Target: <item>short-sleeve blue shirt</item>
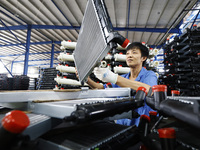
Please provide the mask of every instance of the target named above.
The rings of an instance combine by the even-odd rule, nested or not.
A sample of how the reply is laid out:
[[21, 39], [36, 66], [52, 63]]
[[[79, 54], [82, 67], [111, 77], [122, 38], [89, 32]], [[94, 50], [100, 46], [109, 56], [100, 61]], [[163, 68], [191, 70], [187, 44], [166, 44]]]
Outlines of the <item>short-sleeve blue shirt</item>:
[[[138, 76], [135, 80], [136, 81], [138, 81], [146, 84], [152, 86], [157, 85], [157, 78], [156, 74], [152, 71], [146, 70], [146, 69], [142, 67], [142, 68]], [[128, 119], [121, 119], [117, 120], [117, 124], [128, 125], [128, 126], [133, 125], [134, 125], [138, 126], [140, 119], [141, 118], [133, 118], [132, 120]], [[149, 111], [155, 111], [153, 110], [145, 103], [143, 107], [140, 107], [134, 110], [141, 115], [143, 115], [144, 114], [149, 116]], [[121, 75], [123, 77], [129, 79], [130, 75], [130, 71], [129, 73]], [[115, 84], [112, 84], [112, 87], [115, 88], [119, 88], [121, 87]], [[106, 84], [104, 84], [104, 88], [107, 88]]]

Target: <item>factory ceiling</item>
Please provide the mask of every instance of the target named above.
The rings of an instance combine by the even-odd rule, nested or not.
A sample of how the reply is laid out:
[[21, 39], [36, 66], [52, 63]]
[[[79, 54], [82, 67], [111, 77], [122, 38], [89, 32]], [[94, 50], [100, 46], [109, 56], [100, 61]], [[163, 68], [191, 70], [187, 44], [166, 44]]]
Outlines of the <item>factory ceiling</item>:
[[[53, 59], [54, 57], [54, 67], [58, 62], [57, 57], [61, 50], [60, 45], [61, 41], [66, 40], [71, 40], [72, 42], [76, 42], [78, 37], [79, 32], [86, 7], [87, 0], [0, 0], [0, 59], [23, 64], [25, 59], [25, 55], [27, 50], [27, 44], [30, 45], [29, 50], [29, 59], [28, 66], [34, 66], [49, 67], [52, 53], [52, 48], [54, 48]], [[149, 45], [156, 46], [161, 45], [169, 35], [171, 33], [179, 33], [179, 27], [183, 19], [190, 9], [196, 4], [197, 0], [105, 0], [105, 2], [114, 30], [117, 31], [132, 42], [134, 41], [145, 42]]]

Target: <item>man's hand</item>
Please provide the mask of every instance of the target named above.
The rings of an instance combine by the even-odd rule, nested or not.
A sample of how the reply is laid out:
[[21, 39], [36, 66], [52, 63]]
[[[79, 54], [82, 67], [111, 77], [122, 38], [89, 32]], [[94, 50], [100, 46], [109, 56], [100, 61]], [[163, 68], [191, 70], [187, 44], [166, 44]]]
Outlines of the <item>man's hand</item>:
[[[78, 80], [79, 80], [79, 77], [78, 72], [75, 66], [75, 73]], [[89, 78], [89, 76], [85, 82], [87, 83], [87, 82]]]
[[75, 66], [75, 73], [77, 78], [79, 79], [78, 72]]
[[95, 69], [94, 67], [94, 73], [96, 77], [100, 80], [104, 82], [110, 82], [115, 84], [117, 81], [118, 75], [114, 73], [107, 68], [100, 68], [96, 67]]

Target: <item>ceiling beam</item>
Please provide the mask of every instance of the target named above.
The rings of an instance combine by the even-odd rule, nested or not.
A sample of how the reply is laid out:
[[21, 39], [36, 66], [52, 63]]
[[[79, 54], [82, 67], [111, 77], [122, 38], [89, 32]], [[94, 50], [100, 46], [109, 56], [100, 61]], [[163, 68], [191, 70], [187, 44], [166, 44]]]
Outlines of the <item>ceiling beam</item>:
[[[50, 61], [52, 59], [35, 59], [31, 60], [27, 60], [30, 62], [37, 61]], [[17, 63], [24, 62], [24, 60], [20, 60], [16, 61], [13, 61], [13, 63]], [[54, 58], [54, 60], [59, 60], [56, 58]]]
[[[4, 55], [0, 55], [0, 57], [11, 57], [18, 56], [25, 55], [25, 53], [21, 54], [16, 54]], [[39, 52], [37, 53], [29, 53], [29, 55], [33, 55], [44, 54], [51, 54], [51, 52]], [[63, 51], [56, 51], [53, 53], [61, 53]]]
[[[144, 32], [155, 32], [164, 33], [170, 29], [167, 28], [140, 28], [118, 27], [116, 27], [112, 28], [116, 31], [127, 31]], [[80, 26], [67, 26], [51, 25], [32, 25], [32, 29], [60, 29], [60, 30], [64, 29], [71, 30], [75, 30], [80, 29]], [[18, 26], [8, 26], [7, 28], [3, 27], [0, 27], [0, 30], [26, 30], [28, 26], [29, 25], [23, 26], [25, 25], [20, 25]], [[179, 33], [179, 30], [175, 28], [171, 28], [169, 32], [170, 33]]]
[[[52, 41], [45, 41], [43, 42], [31, 42], [30, 45], [39, 45], [48, 44], [52, 44]], [[27, 44], [25, 43], [20, 44], [22, 43], [16, 43], [18, 44], [12, 44], [0, 45], [0, 47], [16, 46], [23, 45], [25, 46]], [[53, 41], [54, 44], [61, 44], [61, 41]]]
[[[70, 21], [62, 11], [54, 1], [55, 0], [51, 0], [52, 2], [59, 11], [63, 16], [64, 18], [65, 16], [65, 18], [72, 27], [73, 27], [73, 25]], [[78, 33], [77, 29], [75, 29], [77, 33]]]

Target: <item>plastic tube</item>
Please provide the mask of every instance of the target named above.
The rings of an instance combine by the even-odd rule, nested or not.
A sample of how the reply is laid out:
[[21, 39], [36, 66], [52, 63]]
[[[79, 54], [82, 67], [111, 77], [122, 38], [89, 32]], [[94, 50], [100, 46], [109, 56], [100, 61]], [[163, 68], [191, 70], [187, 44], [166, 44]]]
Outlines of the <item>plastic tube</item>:
[[63, 53], [59, 53], [61, 54], [57, 57], [59, 61], [74, 61], [74, 56], [72, 55], [65, 54]]
[[106, 68], [107, 66], [107, 62], [105, 61], [101, 61], [101, 63], [100, 67], [102, 68]]
[[115, 61], [125, 62], [126, 60], [126, 55], [120, 54], [116, 54], [114, 55]]
[[154, 85], [152, 88], [154, 95], [153, 93], [155, 102], [155, 107], [156, 109], [160, 110], [160, 102], [166, 99], [167, 97], [167, 86], [165, 85]]
[[60, 46], [60, 49], [64, 51], [65, 49], [65, 47], [64, 46]]
[[74, 73], [75, 73], [75, 67], [71, 67], [60, 65], [59, 64], [56, 68], [56, 70], [59, 70], [61, 72]]
[[149, 65], [149, 67], [154, 68], [154, 67], [158, 67], [159, 63], [159, 61], [156, 61], [150, 60]]
[[162, 150], [175, 150], [176, 148], [176, 139], [175, 130], [172, 128], [160, 128], [162, 129], [158, 129], [160, 141], [161, 141]]
[[[117, 48], [115, 49], [122, 50], [126, 50], [126, 48], [124, 48], [118, 44], [117, 43]], [[129, 44], [126, 46], [127, 47]]]
[[180, 91], [176, 90], [171, 90], [172, 97], [173, 96], [180, 96]]
[[110, 54], [107, 54], [105, 57], [105, 60], [110, 60], [114, 57]]
[[150, 131], [151, 131], [153, 126], [154, 126], [158, 119], [157, 114], [159, 114], [155, 111], [149, 111], [150, 122], [149, 127], [150, 125]]
[[66, 41], [62, 41], [61, 44], [62, 46], [68, 49], [75, 49], [77, 42], [72, 42]]
[[146, 137], [150, 131], [149, 129], [150, 117], [146, 115], [141, 115], [140, 117], [140, 121], [138, 127], [141, 133], [142, 133], [144, 137]]
[[149, 56], [150, 58], [154, 57], [153, 49], [151, 47], [149, 50]]
[[125, 74], [125, 73], [129, 73], [130, 72], [130, 68], [128, 67], [120, 67], [116, 66], [115, 68], [114, 66], [114, 73]]
[[[80, 82], [76, 80], [63, 78], [54, 78], [55, 81], [59, 84], [73, 85], [82, 86]], [[84, 85], [87, 85], [85, 82]]]
[[158, 55], [158, 51], [160, 50], [157, 49], [153, 49], [153, 52], [154, 56]]
[[158, 67], [159, 63], [159, 61], [154, 61], [153, 64], [154, 67]]
[[144, 100], [147, 94], [147, 92], [146, 88], [142, 87], [139, 87], [136, 92], [135, 99], [138, 100]]

